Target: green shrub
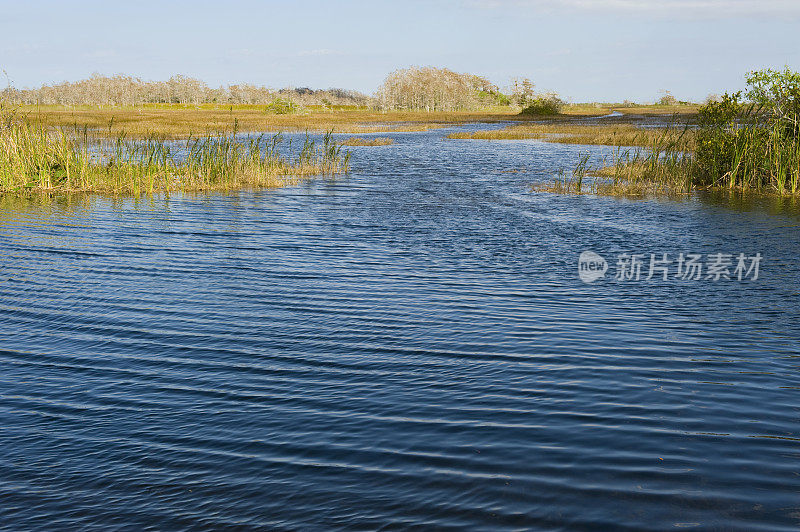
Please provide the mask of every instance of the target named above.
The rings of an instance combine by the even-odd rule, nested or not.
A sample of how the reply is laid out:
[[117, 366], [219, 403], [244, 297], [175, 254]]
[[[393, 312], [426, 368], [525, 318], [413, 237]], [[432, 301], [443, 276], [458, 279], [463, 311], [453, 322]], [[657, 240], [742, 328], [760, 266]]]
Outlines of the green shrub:
[[787, 67], [782, 71], [776, 71], [769, 69], [751, 72], [747, 77], [748, 90], [746, 96], [766, 114], [774, 121], [780, 122], [797, 132], [800, 127], [800, 73], [793, 72]]
[[478, 91], [478, 96], [479, 100], [490, 103], [492, 105], [508, 106], [512, 103], [508, 96], [498, 91]]
[[545, 95], [539, 95], [530, 100], [525, 108], [523, 108], [520, 114], [525, 115], [547, 116], [559, 114], [564, 104], [564, 102], [557, 96], [553, 94], [547, 94]]
[[697, 186], [723, 186], [774, 190], [780, 193], [797, 193], [800, 185], [800, 126], [797, 121], [800, 110], [800, 75], [787, 69], [781, 72], [769, 70], [751, 72], [748, 76], [747, 102], [741, 102], [742, 93], [725, 94], [717, 101], [710, 101], [700, 109], [698, 130], [692, 168], [693, 180]]
[[678, 105], [680, 102], [674, 97], [670, 91], [665, 91], [664, 95], [658, 100], [657, 105], [666, 106], [671, 106]]
[[670, 141], [666, 132], [662, 141], [657, 141], [645, 152], [624, 152], [604, 174], [613, 177], [613, 190], [633, 191], [654, 190], [690, 190], [694, 187], [705, 188], [709, 187], [747, 190], [796, 195], [800, 194], [800, 74], [786, 70], [782, 71], [763, 70], [750, 73], [747, 78], [747, 90], [709, 99], [699, 110], [697, 128], [687, 125], [676, 142]]
[[265, 112], [270, 112], [276, 114], [289, 114], [293, 113], [298, 112], [300, 108], [296, 103], [289, 99], [276, 98], [269, 104], [265, 108]]

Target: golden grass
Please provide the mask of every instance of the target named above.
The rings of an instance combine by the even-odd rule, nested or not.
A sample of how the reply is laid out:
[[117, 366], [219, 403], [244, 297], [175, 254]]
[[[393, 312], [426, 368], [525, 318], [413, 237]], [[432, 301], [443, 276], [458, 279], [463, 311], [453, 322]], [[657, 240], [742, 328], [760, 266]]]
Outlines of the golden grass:
[[570, 175], [562, 173], [550, 183], [533, 185], [533, 190], [565, 194], [585, 194], [632, 197], [657, 196], [676, 196], [688, 194], [695, 187], [691, 178], [693, 136], [688, 138], [679, 131], [666, 129], [661, 137], [652, 137], [652, 143], [644, 148], [638, 147], [623, 149], [619, 147], [608, 157], [604, 158], [600, 167], [592, 167], [590, 163], [590, 154], [584, 154]]
[[303, 113], [277, 114], [270, 112], [267, 106], [214, 106], [210, 105], [192, 106], [170, 105], [169, 104], [129, 107], [104, 107], [24, 106], [18, 110], [31, 122], [51, 127], [87, 128], [97, 134], [114, 136], [123, 133], [129, 136], [138, 137], [155, 134], [176, 138], [192, 135], [215, 134], [236, 129], [243, 132], [266, 131], [331, 131], [357, 134], [390, 131], [422, 131], [454, 124], [481, 121], [490, 122], [508, 120], [514, 116], [512, 111], [502, 109], [495, 112], [476, 113], [472, 112], [432, 113], [410, 111], [379, 112], [367, 109], [306, 109]]
[[700, 107], [700, 104], [654, 105], [643, 105], [635, 104], [629, 105], [613, 103], [580, 103], [565, 105], [560, 112], [565, 115], [580, 116], [602, 115], [609, 114], [613, 112], [619, 112], [625, 115], [658, 116], [680, 115], [689, 116], [696, 115]]
[[[86, 128], [95, 134], [113, 136], [123, 133], [130, 137], [142, 137], [153, 134], [176, 138], [182, 138], [192, 135], [218, 134], [236, 129], [243, 132], [268, 131], [304, 131], [348, 133], [354, 134], [395, 131], [412, 132], [473, 122], [517, 121], [523, 123], [543, 118], [519, 115], [517, 107], [499, 106], [480, 111], [433, 112], [415, 111], [392, 111], [384, 112], [351, 106], [327, 107], [306, 107], [295, 113], [277, 114], [270, 105], [231, 105], [209, 104], [192, 105], [170, 104], [147, 104], [135, 106], [20, 106], [17, 113], [27, 117], [30, 122], [52, 127]], [[578, 117], [601, 116], [617, 110], [627, 114], [654, 115], [679, 113], [690, 114], [697, 109], [690, 106], [667, 107], [663, 106], [646, 106], [619, 108], [604, 104], [580, 104], [566, 106], [562, 114], [547, 118], [548, 123], [557, 123]]]
[[487, 130], [472, 132], [461, 132], [448, 135], [450, 139], [491, 140], [507, 140], [538, 139], [554, 142], [570, 144], [649, 147], [658, 142], [670, 141], [690, 143], [692, 132], [674, 128], [643, 128], [630, 124], [598, 124], [594, 125], [555, 123], [531, 124], [514, 125], [498, 130]]
[[365, 138], [356, 137], [352, 137], [338, 143], [343, 146], [382, 146], [394, 144], [394, 140], [392, 138], [384, 137], [378, 137], [365, 139]]
[[[520, 116], [514, 107], [498, 107], [479, 112], [376, 111], [364, 108], [346, 107], [304, 108], [297, 113], [277, 114], [270, 106], [205, 104], [201, 105], [149, 104], [129, 107], [51, 106], [22, 106], [14, 110], [27, 130], [17, 130], [14, 142], [9, 141], [9, 129], [3, 130], [0, 145], [0, 192], [43, 191], [51, 192], [90, 191], [123, 194], [175, 190], [208, 190], [284, 186], [311, 175], [346, 171], [349, 157], [327, 152], [340, 146], [332, 142], [314, 155], [291, 161], [272, 153], [264, 157], [259, 149], [241, 144], [224, 135], [236, 131], [334, 131], [338, 133], [366, 133], [386, 131], [420, 131], [468, 123], [518, 122], [501, 130], [452, 134], [450, 138], [493, 139], [536, 138], [569, 143], [651, 147], [666, 136], [678, 134], [664, 129], [643, 129], [635, 126], [634, 115], [655, 116], [680, 112], [691, 118], [692, 106], [667, 107], [659, 106], [619, 107], [606, 104], [567, 105], [561, 115], [546, 118]], [[115, 158], [99, 160], [87, 151], [86, 138], [116, 139], [119, 150]], [[166, 147], [165, 139], [190, 138], [185, 148], [191, 153], [192, 147], [205, 153], [183, 161], [173, 157], [162, 157]], [[607, 115], [614, 109], [627, 114], [621, 119], [609, 119], [597, 124], [574, 124], [574, 118]], [[146, 139], [150, 160], [145, 164], [131, 139]], [[345, 141], [345, 145], [384, 145], [386, 140], [353, 138]], [[73, 138], [76, 130], [84, 132], [84, 143], [76, 143]], [[674, 141], [691, 143], [691, 135]], [[162, 158], [158, 163], [151, 162], [155, 154]]]
[[[66, 127], [87, 128], [106, 135], [116, 135], [124, 132], [127, 136], [163, 135], [175, 138], [229, 131], [236, 128], [240, 131], [335, 131], [339, 133], [361, 133], [391, 131], [422, 131], [454, 124], [474, 122], [493, 122], [513, 120], [523, 122], [542, 119], [519, 115], [517, 108], [500, 106], [477, 112], [469, 111], [447, 112], [399, 111], [384, 112], [354, 107], [318, 108], [310, 107], [296, 113], [276, 114], [269, 105], [226, 105], [208, 104], [194, 105], [166, 104], [148, 104], [148, 105], [124, 107], [120, 106], [22, 106], [17, 110], [31, 122], [53, 127]], [[572, 119], [577, 116], [601, 116], [611, 112], [612, 108], [589, 106], [568, 106], [563, 115], [548, 117], [548, 121], [555, 122]]]

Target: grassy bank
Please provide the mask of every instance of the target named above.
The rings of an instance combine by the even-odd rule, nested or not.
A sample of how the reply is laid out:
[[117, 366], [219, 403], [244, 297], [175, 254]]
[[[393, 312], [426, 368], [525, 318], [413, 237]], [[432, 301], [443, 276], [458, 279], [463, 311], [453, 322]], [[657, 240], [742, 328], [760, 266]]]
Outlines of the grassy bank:
[[281, 136], [255, 138], [243, 140], [230, 136], [193, 137], [177, 143], [153, 136], [133, 141], [121, 135], [107, 137], [101, 142], [92, 141], [87, 135], [81, 138], [64, 129], [55, 129], [32, 123], [0, 111], [0, 193], [56, 192], [61, 193], [80, 191], [133, 195], [167, 191], [199, 191], [247, 188], [280, 187], [313, 175], [347, 172], [350, 157], [326, 135], [321, 145], [307, 139], [299, 154], [291, 159], [277, 153]]

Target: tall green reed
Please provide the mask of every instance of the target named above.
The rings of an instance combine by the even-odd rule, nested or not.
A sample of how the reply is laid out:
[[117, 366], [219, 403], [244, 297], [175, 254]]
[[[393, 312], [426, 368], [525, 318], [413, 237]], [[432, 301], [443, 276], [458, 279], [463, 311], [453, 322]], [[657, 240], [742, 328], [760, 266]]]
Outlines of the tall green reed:
[[86, 128], [52, 130], [28, 122], [0, 108], [0, 192], [23, 191], [71, 191], [78, 190], [138, 194], [166, 190], [201, 190], [281, 186], [311, 175], [348, 172], [350, 152], [343, 153], [328, 132], [320, 145], [307, 135], [301, 151], [296, 157], [281, 155], [279, 148], [283, 138], [280, 134], [269, 137], [263, 135], [239, 138], [235, 124], [232, 135], [191, 137], [184, 142], [168, 141], [164, 137], [151, 136], [136, 140], [127, 138], [122, 134], [97, 140], [91, 140]]

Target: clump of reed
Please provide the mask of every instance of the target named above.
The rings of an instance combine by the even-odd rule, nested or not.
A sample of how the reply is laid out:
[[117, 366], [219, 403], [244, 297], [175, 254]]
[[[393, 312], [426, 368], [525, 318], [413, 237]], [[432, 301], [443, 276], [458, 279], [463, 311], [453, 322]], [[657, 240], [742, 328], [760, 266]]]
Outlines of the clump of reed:
[[192, 137], [182, 142], [170, 142], [161, 137], [152, 136], [137, 140], [128, 139], [123, 135], [97, 142], [90, 140], [84, 128], [82, 137], [64, 129], [50, 129], [13, 116], [0, 109], [0, 192], [64, 192], [83, 191], [135, 195], [162, 191], [219, 190], [284, 186], [312, 175], [341, 173], [348, 171], [350, 154], [343, 152], [327, 133], [320, 144], [307, 137], [297, 157], [291, 158], [281, 155], [278, 150], [282, 135], [238, 138], [236, 134], [221, 136]]
[[588, 190], [584, 187], [584, 182], [590, 170], [590, 164], [591, 154], [581, 154], [578, 163], [568, 175], [562, 168], [559, 174], [552, 183], [548, 183], [532, 186], [533, 190], [564, 194], [580, 194], [593, 192], [593, 187]]
[[765, 112], [762, 106], [739, 104], [737, 95], [725, 95], [720, 102], [710, 102], [700, 113], [702, 128], [698, 133], [692, 168], [693, 181], [699, 186], [735, 189], [748, 189], [794, 195], [800, 193], [800, 125], [796, 116], [790, 117], [776, 116]]
[[669, 195], [686, 193], [693, 189], [691, 174], [694, 136], [689, 127], [665, 129], [661, 134], [647, 137], [650, 145], [629, 147], [617, 146], [612, 155], [603, 159], [602, 164], [598, 167], [591, 167], [589, 154], [581, 155], [573, 171], [568, 175], [562, 171], [551, 183], [533, 186], [535, 190], [558, 193], [633, 196], [641, 196], [654, 194]]
[[394, 144], [394, 140], [392, 138], [384, 137], [379, 137], [371, 138], [367, 139], [358, 137], [352, 137], [338, 143], [343, 146], [382, 146]]

